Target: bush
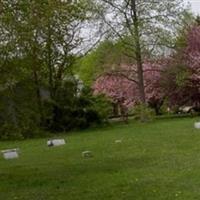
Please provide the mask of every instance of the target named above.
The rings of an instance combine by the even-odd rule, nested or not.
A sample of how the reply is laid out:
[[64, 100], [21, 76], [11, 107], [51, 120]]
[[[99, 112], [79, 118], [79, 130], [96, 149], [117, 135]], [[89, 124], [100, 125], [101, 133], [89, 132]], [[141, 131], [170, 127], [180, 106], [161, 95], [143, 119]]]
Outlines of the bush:
[[134, 106], [133, 111], [134, 114], [136, 119], [140, 120], [141, 122], [145, 122], [152, 121], [155, 116], [155, 114], [154, 110], [150, 108], [147, 105], [141, 104]]
[[3, 140], [15, 140], [22, 139], [24, 138], [22, 134], [21, 133], [20, 129], [19, 129], [15, 126], [13, 124], [7, 123], [6, 122], [0, 126], [0, 139]]
[[102, 122], [107, 122], [110, 115], [111, 115], [112, 111], [112, 105], [110, 101], [104, 96], [102, 95], [97, 95], [99, 96], [94, 96], [92, 99], [93, 103], [92, 101], [91, 109], [97, 113], [98, 113], [99, 119]]
[[103, 96], [93, 96], [91, 89], [85, 88], [81, 93], [77, 93], [76, 85], [71, 80], [67, 80], [56, 92], [55, 96], [51, 98], [49, 97], [42, 100], [42, 113], [39, 112], [35, 97], [30, 100], [27, 98], [32, 96], [30, 94], [26, 94], [24, 89], [22, 94], [18, 92], [13, 93], [13, 97], [9, 92], [9, 95], [2, 95], [0, 99], [0, 125], [0, 139], [4, 140], [13, 139], [22, 139], [27, 138], [40, 137], [47, 134], [43, 131], [53, 131], [55, 132], [68, 131], [72, 129], [84, 129], [94, 125], [98, 125], [106, 121], [111, 111], [111, 105], [109, 101]]
[[48, 130], [57, 132], [62, 131], [67, 131], [73, 129], [84, 129], [94, 125], [98, 125], [102, 123], [107, 121], [109, 116], [111, 112], [111, 103], [103, 96], [94, 96], [89, 88], [85, 88], [82, 92], [80, 96], [72, 95], [69, 98], [63, 91], [63, 96], [60, 94], [58, 101], [48, 101], [44, 104], [45, 106], [45, 111], [46, 121], [45, 125]]
[[22, 115], [18, 113], [16, 121], [14, 121], [8, 118], [3, 120], [1, 118], [0, 135], [0, 139], [3, 140], [18, 140], [27, 138], [40, 137], [44, 135], [44, 131], [40, 128], [38, 123], [37, 122], [36, 116], [33, 115], [36, 113], [32, 113], [32, 115], [30, 110], [29, 113], [25, 113], [25, 111]]

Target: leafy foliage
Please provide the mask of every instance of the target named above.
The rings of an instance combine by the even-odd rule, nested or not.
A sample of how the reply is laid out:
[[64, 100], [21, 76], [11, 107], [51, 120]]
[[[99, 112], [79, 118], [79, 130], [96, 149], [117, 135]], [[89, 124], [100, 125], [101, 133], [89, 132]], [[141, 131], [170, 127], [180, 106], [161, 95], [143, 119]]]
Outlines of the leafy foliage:
[[199, 68], [200, 60], [200, 53], [199, 36], [200, 30], [199, 26], [195, 24], [189, 28], [186, 33], [186, 45], [182, 48], [178, 49], [176, 54], [175, 54], [170, 66], [167, 70], [166, 68], [166, 72], [163, 76], [165, 82], [164, 86], [168, 94], [169, 99], [172, 105], [176, 105], [180, 106], [187, 105], [194, 106], [199, 108], [200, 96], [199, 90], [200, 82]]
[[[0, 18], [0, 29], [1, 33], [0, 40], [0, 91], [1, 95], [0, 100], [0, 119], [2, 131], [1, 130], [0, 138], [17, 137], [21, 138], [32, 137], [38, 135], [38, 130], [44, 129], [45, 130], [63, 131], [78, 127], [87, 127], [95, 121], [100, 121], [103, 116], [94, 110], [95, 104], [94, 100], [89, 101], [86, 112], [84, 110], [85, 106], [80, 103], [82, 97], [78, 97], [82, 94], [79, 90], [77, 81], [72, 71], [73, 64], [76, 58], [75, 51], [83, 43], [81, 32], [83, 24], [91, 18], [91, 7], [92, 1], [88, 0], [72, 1], [37, 0], [29, 1], [17, 0], [15, 1], [9, 0], [0, 2], [0, 7], [1, 11]], [[91, 95], [86, 98], [92, 98]]]
[[150, 108], [148, 106], [141, 104], [136, 105], [133, 109], [133, 113], [136, 119], [140, 120], [142, 122], [147, 122], [153, 120], [154, 116], [155, 116], [155, 112]]
[[87, 55], [85, 56], [75, 64], [75, 72], [79, 74], [81, 79], [83, 80], [86, 85], [91, 86], [92, 84], [98, 76], [104, 72], [108, 71], [111, 69], [118, 68], [118, 67], [122, 61], [123, 62], [130, 63], [130, 58], [129, 58], [123, 54], [124, 50], [124, 48], [121, 41], [120, 40], [116, 41], [109, 40], [105, 40], [94, 50]]

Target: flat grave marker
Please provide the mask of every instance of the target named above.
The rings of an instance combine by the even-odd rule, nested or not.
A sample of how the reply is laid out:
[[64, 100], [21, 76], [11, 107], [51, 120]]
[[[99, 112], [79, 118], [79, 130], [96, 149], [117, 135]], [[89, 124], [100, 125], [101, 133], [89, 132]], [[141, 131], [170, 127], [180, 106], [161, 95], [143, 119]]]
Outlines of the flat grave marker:
[[19, 149], [18, 148], [16, 149], [9, 149], [3, 150], [1, 151], [3, 155], [4, 159], [8, 160], [13, 159], [15, 159], [19, 157], [19, 153], [18, 155]]
[[196, 129], [200, 129], [200, 122], [196, 122], [195, 121], [194, 126]]
[[122, 143], [122, 140], [115, 140], [116, 145], [118, 143]]
[[66, 144], [65, 139], [51, 139], [53, 140], [48, 140], [47, 142], [47, 146], [52, 147], [57, 146], [61, 146]]
[[91, 151], [83, 151], [82, 153], [82, 157], [85, 158], [89, 158], [93, 157], [93, 155]]

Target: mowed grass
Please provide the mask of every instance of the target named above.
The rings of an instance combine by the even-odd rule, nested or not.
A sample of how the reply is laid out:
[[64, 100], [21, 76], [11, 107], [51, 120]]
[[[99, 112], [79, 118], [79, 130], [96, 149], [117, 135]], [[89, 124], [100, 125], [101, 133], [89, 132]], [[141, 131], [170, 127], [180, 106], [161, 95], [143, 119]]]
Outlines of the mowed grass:
[[[59, 136], [67, 139], [67, 144], [64, 146], [49, 148], [46, 145], [46, 139], [38, 139], [15, 142], [0, 142], [0, 149], [14, 148], [19, 147], [21, 151], [19, 159], [13, 160], [4, 160], [1, 155], [0, 162], [0, 200], [108, 200], [165, 200], [170, 199], [191, 200], [200, 198], [200, 130], [193, 129], [193, 123], [199, 118], [185, 118], [183, 119], [171, 119], [159, 120], [149, 123], [130, 122], [128, 125], [121, 124], [117, 124], [104, 128], [73, 133]], [[88, 150], [93, 151], [94, 157], [86, 159], [82, 158], [81, 152]], [[115, 140], [122, 140], [122, 143], [115, 144]]]

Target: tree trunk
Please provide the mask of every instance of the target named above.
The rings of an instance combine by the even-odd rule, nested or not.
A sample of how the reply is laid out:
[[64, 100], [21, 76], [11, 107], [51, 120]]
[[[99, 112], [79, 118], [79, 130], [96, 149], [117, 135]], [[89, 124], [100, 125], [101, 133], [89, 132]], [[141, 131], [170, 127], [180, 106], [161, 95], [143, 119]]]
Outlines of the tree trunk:
[[33, 46], [32, 59], [32, 65], [33, 65], [32, 67], [33, 77], [35, 88], [37, 103], [38, 107], [38, 111], [40, 116], [39, 122], [40, 120], [40, 125], [43, 125], [44, 123], [44, 115], [43, 111], [42, 100], [40, 90], [40, 85], [38, 75], [38, 71], [37, 69], [38, 65], [36, 60], [37, 58], [36, 54], [36, 50], [35, 46]]
[[48, 82], [49, 80], [49, 88], [50, 96], [53, 100], [55, 95], [54, 92], [55, 94], [54, 90], [53, 77], [53, 71], [51, 59], [52, 50], [51, 49], [51, 42], [52, 44], [51, 37], [51, 32], [50, 21], [48, 24], [48, 31], [47, 46], [47, 64], [49, 73], [48, 76], [49, 74], [48, 80], [49, 78]]
[[122, 104], [120, 104], [120, 109], [122, 120], [123, 122], [128, 123], [128, 109]]
[[136, 4], [135, 0], [131, 0], [132, 17], [134, 29], [135, 51], [135, 56], [137, 64], [137, 70], [138, 82], [138, 86], [140, 97], [141, 103], [145, 104], [146, 103], [145, 92], [144, 82], [143, 71], [143, 66], [141, 50], [140, 38], [139, 29], [138, 19], [137, 12]]
[[40, 91], [40, 87], [38, 77], [37, 71], [36, 70], [34, 66], [33, 69], [34, 67], [33, 71], [34, 81], [35, 86], [36, 96], [38, 107], [39, 112], [40, 116], [40, 125], [43, 125], [44, 121], [44, 116], [43, 112], [42, 101]]
[[114, 103], [112, 104], [113, 106], [113, 116], [115, 117], [119, 116], [119, 107], [118, 103]]

